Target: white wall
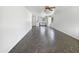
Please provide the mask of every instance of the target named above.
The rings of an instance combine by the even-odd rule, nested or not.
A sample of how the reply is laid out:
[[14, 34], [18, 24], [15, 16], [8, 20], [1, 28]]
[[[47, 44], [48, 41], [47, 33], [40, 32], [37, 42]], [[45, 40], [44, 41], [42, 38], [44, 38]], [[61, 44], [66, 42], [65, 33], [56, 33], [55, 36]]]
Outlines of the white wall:
[[17, 43], [17, 42], [21, 40], [27, 32], [31, 29], [32, 23], [31, 24], [32, 20], [32, 14], [24, 7], [16, 7], [18, 6], [14, 7], [15, 6], [11, 7], [10, 6], [8, 7], [0, 7], [0, 52], [9, 52]]
[[58, 6], [56, 9], [54, 16], [54, 21], [52, 25], [52, 27], [53, 27], [58, 30], [67, 34], [77, 39], [79, 39], [79, 7], [75, 6], [76, 7], [70, 6]]
[[32, 15], [32, 26], [36, 26], [36, 15]]
[[39, 26], [39, 23], [42, 18], [42, 17], [36, 15], [32, 15], [32, 26]]

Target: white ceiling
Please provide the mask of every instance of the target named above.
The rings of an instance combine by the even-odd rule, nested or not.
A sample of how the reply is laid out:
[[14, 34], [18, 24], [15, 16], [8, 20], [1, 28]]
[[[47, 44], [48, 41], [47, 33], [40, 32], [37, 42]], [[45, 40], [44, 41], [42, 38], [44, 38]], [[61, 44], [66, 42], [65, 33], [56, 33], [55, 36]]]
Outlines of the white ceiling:
[[26, 6], [26, 10], [27, 8], [31, 13], [32, 11], [32, 14], [36, 15], [40, 15], [43, 10], [44, 10], [44, 6]]

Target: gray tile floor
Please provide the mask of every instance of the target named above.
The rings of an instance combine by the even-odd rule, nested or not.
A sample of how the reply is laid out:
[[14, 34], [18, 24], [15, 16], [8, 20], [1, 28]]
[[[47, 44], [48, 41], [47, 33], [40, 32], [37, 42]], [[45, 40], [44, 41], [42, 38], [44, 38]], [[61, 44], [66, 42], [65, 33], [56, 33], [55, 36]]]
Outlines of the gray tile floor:
[[79, 51], [79, 40], [78, 40], [67, 35], [57, 30], [47, 27], [42, 26], [40, 27], [33, 27], [31, 31], [26, 35], [24, 37], [18, 44], [14, 47], [13, 48], [9, 53], [78, 53]]

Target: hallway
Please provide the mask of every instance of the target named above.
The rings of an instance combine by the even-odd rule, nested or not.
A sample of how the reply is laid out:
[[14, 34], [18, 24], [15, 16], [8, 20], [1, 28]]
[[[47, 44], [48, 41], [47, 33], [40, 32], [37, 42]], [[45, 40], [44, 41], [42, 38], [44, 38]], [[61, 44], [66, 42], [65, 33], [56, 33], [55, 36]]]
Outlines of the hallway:
[[71, 52], [75, 53], [79, 52], [79, 40], [77, 40], [63, 33], [52, 28], [42, 26], [40, 27], [32, 27], [31, 31], [27, 33], [29, 34], [25, 35], [25, 36], [12, 50], [8, 53], [54, 53], [52, 52], [57, 53], [65, 53], [63, 52], [68, 53], [66, 52], [70, 53], [68, 52], [73, 53]]

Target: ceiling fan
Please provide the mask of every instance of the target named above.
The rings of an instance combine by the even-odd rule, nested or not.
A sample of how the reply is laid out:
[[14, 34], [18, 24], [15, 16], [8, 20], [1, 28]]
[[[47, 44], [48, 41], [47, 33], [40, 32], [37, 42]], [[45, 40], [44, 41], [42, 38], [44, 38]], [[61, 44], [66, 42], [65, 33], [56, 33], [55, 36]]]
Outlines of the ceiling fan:
[[52, 16], [52, 15], [54, 12], [56, 7], [54, 6], [44, 6], [44, 8], [41, 14], [42, 17], [48, 16]]
[[45, 10], [44, 11], [50, 10], [48, 11], [53, 11], [53, 9], [57, 8], [54, 6], [50, 7], [52, 6], [45, 6]]

